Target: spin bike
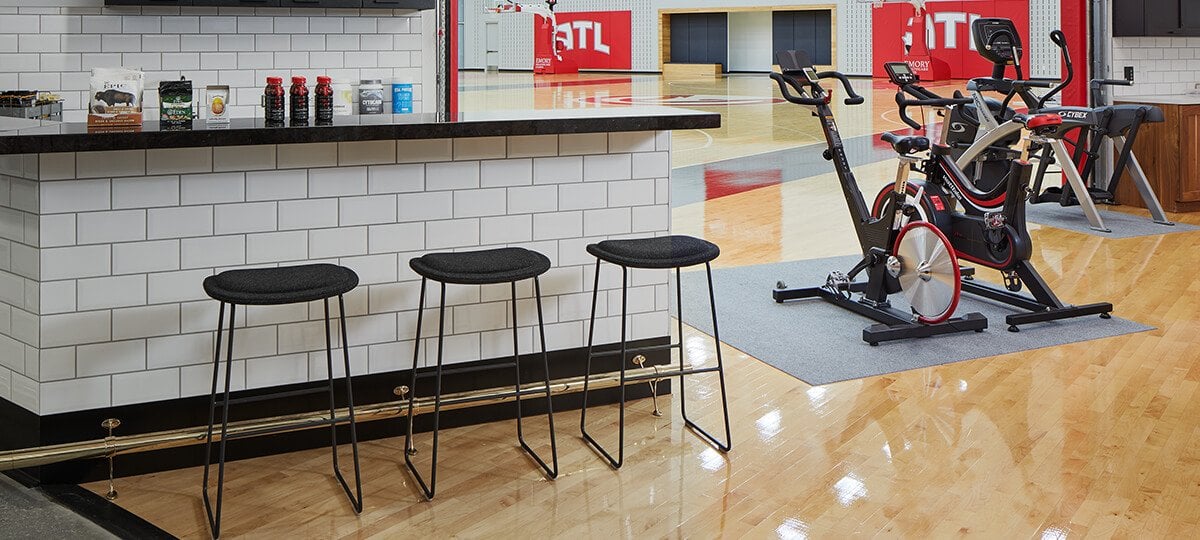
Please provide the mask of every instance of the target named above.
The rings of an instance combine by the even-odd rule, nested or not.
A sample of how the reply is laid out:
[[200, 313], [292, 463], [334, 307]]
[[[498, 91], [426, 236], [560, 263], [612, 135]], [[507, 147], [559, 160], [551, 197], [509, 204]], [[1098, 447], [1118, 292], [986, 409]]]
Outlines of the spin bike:
[[[961, 293], [962, 280], [955, 249], [933, 220], [912, 219], [919, 209], [908, 202], [906, 174], [898, 175], [894, 184], [882, 195], [895, 210], [879, 217], [872, 216], [848, 162], [844, 146], [830, 105], [831, 96], [818, 84], [822, 78], [837, 78], [849, 96], [843, 101], [848, 105], [860, 105], [866, 100], [855, 93], [847, 77], [835, 71], [817, 73], [805, 51], [781, 51], [777, 55], [782, 72], [769, 75], [778, 83], [784, 98], [791, 103], [813, 108], [813, 114], [819, 118], [828, 146], [826, 158], [832, 160], [855, 226], [864, 257], [846, 273], [831, 273], [825, 286], [799, 289], [784, 289], [782, 285], [772, 292], [776, 302], [808, 298], [818, 298], [871, 319], [879, 323], [863, 329], [862, 339], [872, 345], [886, 341], [970, 331], [982, 332], [988, 325], [987, 319], [979, 313], [971, 313], [959, 318], [952, 317]], [[928, 147], [928, 139], [885, 134], [903, 160], [915, 163], [912, 153]], [[913, 309], [907, 313], [891, 306], [888, 296], [902, 292]], [[853, 281], [860, 274], [866, 274], [866, 282]]]
[[[1062, 304], [1031, 263], [1032, 242], [1026, 226], [1026, 202], [1033, 166], [1028, 160], [1031, 144], [1045, 145], [1054, 141], [1047, 138], [1061, 131], [1063, 120], [1059, 115], [1048, 113], [1031, 115], [1014, 114], [1010, 121], [1022, 125], [1024, 130], [1018, 145], [1019, 158], [1009, 162], [1003, 181], [986, 191], [979, 189], [956, 163], [947, 140], [952, 131], [949, 125], [943, 125], [940, 144], [930, 145], [928, 139], [920, 138], [922, 150], [929, 150], [925, 159], [902, 160], [897, 178], [906, 177], [909, 169], [921, 173], [925, 180], [909, 180], [906, 191], [916, 202], [919, 219], [931, 222], [948, 236], [958, 258], [999, 271], [1006, 287], [1002, 289], [974, 280], [963, 281], [962, 288], [964, 292], [1027, 310], [1005, 316], [1009, 331], [1018, 333], [1020, 325], [1093, 315], [1108, 319], [1113, 308], [1109, 302], [1077, 306]], [[919, 77], [903, 62], [884, 64], [892, 82], [900, 88], [895, 97], [904, 123], [921, 128], [907, 113], [909, 106], [928, 106], [942, 109], [945, 124], [950, 124], [952, 115], [944, 109], [971, 103], [972, 97], [941, 98], [919, 85]], [[872, 215], [885, 216], [894, 212], [897, 202], [888, 187], [876, 197]], [[1017, 293], [1027, 287], [1033, 298]], [[895, 140], [895, 135], [885, 134], [885, 140]]]
[[[981, 56], [993, 63], [993, 76], [972, 79], [967, 87], [973, 98], [972, 104], [951, 108], [948, 143], [954, 151], [958, 164], [978, 185], [985, 185], [1001, 173], [1015, 152], [1011, 148], [1024, 127], [1010, 120], [1015, 113], [1008, 105], [1018, 96], [1026, 103], [1031, 113], [1058, 114], [1063, 120], [1062, 126], [1047, 137], [1049, 142], [1041, 147], [1031, 202], [1058, 202], [1063, 206], [1080, 205], [1093, 230], [1111, 232], [1096, 208], [1096, 203], [1115, 203], [1113, 193], [1126, 169], [1156, 223], [1172, 226], [1132, 149], [1142, 123], [1164, 121], [1161, 109], [1148, 105], [1122, 105], [1099, 107], [1047, 107], [1047, 103], [1069, 85], [1074, 77], [1074, 67], [1063, 32], [1056, 30], [1049, 36], [1064, 56], [1067, 77], [1057, 84], [1044, 80], [1021, 80], [1023, 49], [1019, 34], [1011, 20], [1000, 18], [983, 18], [972, 22], [975, 45]], [[1102, 145], [1111, 140], [1121, 150], [1112, 177], [1104, 188], [1097, 187], [1096, 168]], [[1067, 181], [1062, 187], [1042, 188], [1048, 165], [1058, 162]], [[1092, 80], [1093, 92], [1102, 86], [1131, 85], [1132, 81], [1110, 80]], [[1003, 102], [984, 97], [985, 91], [1006, 95]], [[1010, 65], [1015, 68], [1017, 80], [1006, 79], [1005, 70]], [[1041, 98], [1033, 93], [1034, 88], [1052, 89]], [[1065, 143], [1075, 145], [1075, 153], [1069, 152]], [[1077, 193], [1088, 193], [1086, 197], [1078, 198]], [[1075, 168], [1082, 161], [1082, 170]]]

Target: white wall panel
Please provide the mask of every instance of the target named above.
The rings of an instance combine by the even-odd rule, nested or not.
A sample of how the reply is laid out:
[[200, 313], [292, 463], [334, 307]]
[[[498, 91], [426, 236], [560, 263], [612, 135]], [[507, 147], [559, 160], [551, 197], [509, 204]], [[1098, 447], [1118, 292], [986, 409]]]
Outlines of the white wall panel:
[[772, 39], [772, 13], [764, 12], [737, 12], [729, 14], [728, 27], [728, 71], [769, 71], [773, 62]]
[[134, 66], [146, 71], [145, 119], [158, 119], [157, 82], [185, 77], [192, 80], [198, 99], [208, 84], [230, 85], [232, 117], [260, 117], [259, 101], [266, 76], [306, 76], [311, 87], [318, 75], [330, 75], [338, 82], [356, 83], [364, 78], [413, 82], [415, 109], [419, 111], [433, 106], [422, 101], [422, 88], [434, 85], [431, 11], [391, 10], [363, 10], [361, 17], [342, 17], [340, 13], [309, 9], [247, 8], [237, 16], [216, 16], [217, 8], [187, 7], [106, 7], [103, 0], [0, 0], [0, 16], [0, 40], [20, 38], [21, 48], [0, 62], [0, 86], [57, 91], [64, 99], [66, 121], [83, 121], [86, 115], [88, 79], [91, 67]]
[[[1050, 32], [1061, 29], [1061, 5], [1059, 0], [1030, 0], [1030, 22], [1029, 41], [1026, 45], [1029, 72], [1032, 77], [1056, 78], [1060, 76], [1061, 68], [1061, 58], [1058, 47], [1053, 44], [1049, 38]], [[1075, 69], [1081, 74], [1086, 71], [1086, 66], [1078, 65]], [[1074, 57], [1082, 58], [1083, 51], [1072, 51]]]
[[873, 26], [872, 19], [872, 5], [855, 1], [841, 0], [834, 15], [837, 39], [837, 69], [847, 74], [868, 75], [872, 72], [872, 52], [873, 48], [872, 37]]

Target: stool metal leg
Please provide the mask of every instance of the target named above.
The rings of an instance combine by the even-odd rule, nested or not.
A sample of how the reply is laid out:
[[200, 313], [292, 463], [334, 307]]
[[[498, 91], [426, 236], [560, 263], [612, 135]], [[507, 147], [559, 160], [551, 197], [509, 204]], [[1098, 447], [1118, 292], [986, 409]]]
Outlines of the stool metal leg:
[[210, 420], [206, 434], [205, 468], [203, 478], [202, 498], [213, 538], [219, 538], [223, 497], [223, 487], [229, 414], [229, 402], [236, 305], [230, 303], [229, 322], [229, 337], [227, 347], [223, 402], [222, 407], [221, 438], [219, 443], [217, 489], [215, 506], [210, 500], [208, 487], [209, 483], [213, 428], [214, 430], [218, 375], [220, 370], [221, 332], [226, 304], [222, 302], [220, 307], [213, 366], [213, 378], [210, 396]]
[[593, 356], [593, 344], [596, 304], [600, 261], [598, 259], [596, 271], [597, 276], [594, 288], [588, 351], [587, 370], [585, 377], [583, 411], [581, 415], [581, 432], [584, 439], [591, 447], [605, 458], [613, 469], [619, 469], [623, 463], [625, 434], [626, 374], [627, 344], [626, 326], [627, 311], [628, 269], [622, 265], [622, 276], [620, 349], [619, 366], [620, 370], [619, 395], [619, 421], [618, 454], [616, 459], [607, 451], [591, 436], [587, 433], [583, 415], [586, 411], [587, 405], [587, 381], [591, 373], [591, 360]]
[[601, 261], [597, 259], [594, 275], [593, 294], [589, 324], [585, 377], [582, 394], [581, 421], [580, 423], [581, 433], [586, 436], [586, 416], [588, 405], [588, 390], [589, 386], [588, 381], [591, 371], [591, 362], [593, 355], [594, 334], [596, 309], [597, 305], [599, 277]]
[[[444, 332], [444, 323], [446, 287], [445, 283], [441, 283], [439, 311], [439, 326], [437, 360], [435, 375], [435, 399], [433, 427], [433, 440], [431, 458], [431, 470], [429, 484], [425, 482], [413, 463], [409, 452], [405, 451], [405, 462], [428, 501], [434, 497], [436, 486], [437, 462], [441, 397], [441, 387], [443, 367]], [[412, 390], [409, 395], [409, 421], [406, 447], [410, 447], [412, 439], [413, 429], [412, 416], [416, 394], [415, 389], [417, 356], [414, 352], [413, 379]], [[424, 302], [425, 279], [422, 283], [421, 302], [422, 310]], [[420, 340], [420, 316], [419, 314], [417, 340]]]
[[341, 326], [343, 355], [344, 357], [349, 425], [355, 473], [357, 498], [340, 471], [338, 452], [336, 412], [330, 321], [329, 298], [324, 298], [325, 324], [325, 333], [327, 349], [327, 373], [331, 422], [331, 439], [332, 461], [335, 476], [348, 496], [356, 513], [361, 513], [362, 507], [362, 493], [357, 444], [356, 429], [353, 406], [353, 398], [346, 329], [344, 299], [339, 294], [339, 315]]
[[[721, 345], [717, 323], [715, 297], [710, 263], [706, 263], [708, 287], [712, 313], [713, 331], [715, 342], [717, 362], [717, 372], [719, 377], [725, 430], [725, 443], [721, 442], [687, 417], [686, 408], [685, 376], [679, 376], [680, 400], [681, 414], [687, 426], [697, 434], [723, 452], [728, 452], [731, 447], [731, 439], [727, 399], [721, 351]], [[681, 287], [681, 269], [676, 267], [677, 303], [677, 310], [681, 358], [680, 367], [681, 373], [686, 362], [686, 349], [683, 345], [682, 300]]]
[[543, 313], [541, 305], [540, 283], [536, 276], [534, 282], [538, 316], [542, 358], [545, 371], [545, 392], [547, 403], [547, 414], [549, 424], [553, 467], [548, 466], [544, 460], [526, 443], [523, 436], [522, 421], [520, 355], [518, 343], [517, 305], [516, 282], [511, 282], [513, 327], [514, 366], [516, 370], [516, 388], [517, 432], [520, 446], [534, 459], [551, 480], [558, 476], [558, 466], [556, 442], [553, 417], [552, 394], [550, 390], [550, 375], [546, 348]]

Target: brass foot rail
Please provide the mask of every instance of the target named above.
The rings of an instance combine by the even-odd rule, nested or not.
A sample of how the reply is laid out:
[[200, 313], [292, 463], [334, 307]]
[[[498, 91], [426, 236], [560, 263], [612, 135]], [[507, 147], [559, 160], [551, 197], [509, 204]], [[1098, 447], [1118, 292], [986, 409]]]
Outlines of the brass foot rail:
[[[0, 471], [19, 469], [84, 459], [109, 458], [118, 455], [144, 452], [202, 444], [206, 438], [206, 426], [195, 427], [125, 436], [110, 436], [100, 439], [0, 452]], [[348, 421], [348, 411], [342, 407], [332, 418], [322, 413], [300, 413], [229, 423], [227, 437], [231, 440], [328, 426], [331, 422], [344, 423]], [[444, 395], [441, 406], [443, 410], [461, 409], [479, 405], [503, 403], [515, 400], [517, 392], [512, 386], [506, 386]], [[713, 371], [675, 363], [626, 371], [626, 385], [651, 380], [666, 379], [694, 373]], [[396, 418], [406, 415], [407, 399], [356, 407], [356, 421], [363, 422]], [[582, 391], [584, 376], [553, 380], [549, 388], [552, 395], [570, 394]], [[619, 371], [593, 376], [589, 384], [594, 389], [612, 388], [620, 385]], [[414, 414], [430, 413], [434, 406], [433, 397], [415, 399]], [[545, 383], [521, 385], [521, 394], [545, 392]], [[402, 385], [394, 391], [399, 396], [407, 395], [408, 388]], [[219, 435], [214, 433], [213, 442], [220, 441]]]

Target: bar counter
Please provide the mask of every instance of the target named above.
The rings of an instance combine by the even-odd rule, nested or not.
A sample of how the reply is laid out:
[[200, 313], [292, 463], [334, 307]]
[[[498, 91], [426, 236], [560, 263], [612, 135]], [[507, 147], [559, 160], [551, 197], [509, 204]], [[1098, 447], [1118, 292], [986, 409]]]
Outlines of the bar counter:
[[0, 155], [15, 154], [251, 145], [448, 138], [639, 131], [711, 128], [719, 126], [719, 115], [664, 107], [639, 107], [623, 109], [570, 109], [460, 113], [454, 121], [440, 122], [430, 113], [395, 115], [337, 116], [332, 125], [315, 125], [313, 121], [300, 125], [269, 126], [263, 119], [236, 118], [226, 123], [210, 123], [197, 119], [186, 126], [165, 126], [157, 122], [145, 122], [142, 126], [115, 128], [93, 128], [84, 123], [68, 123], [0, 118]]
[[[333, 126], [268, 128], [261, 121], [237, 120], [222, 130], [197, 121], [191, 131], [168, 131], [148, 122], [139, 132], [91, 134], [80, 124], [47, 124], [0, 132], [0, 404], [18, 426], [0, 441], [7, 448], [94, 438], [104, 417], [121, 417], [124, 434], [204, 424], [210, 384], [218, 303], [204, 296], [203, 278], [230, 268], [333, 262], [355, 269], [362, 282], [347, 298], [348, 333], [357, 402], [387, 402], [411, 365], [420, 281], [407, 261], [428, 251], [522, 246], [547, 254], [554, 266], [542, 279], [548, 344], [558, 376], [581, 375], [594, 263], [584, 246], [605, 239], [669, 234], [670, 130], [717, 127], [720, 115], [665, 108], [625, 108], [464, 114], [457, 122], [433, 122], [427, 115], [343, 119]], [[297, 388], [325, 378], [323, 311], [317, 304], [239, 309], [232, 385], [239, 390]], [[446, 363], [488, 362], [511, 355], [512, 326], [507, 287], [451, 286], [448, 291]], [[634, 339], [661, 341], [669, 335], [667, 272], [632, 272], [629, 302]], [[618, 336], [620, 270], [610, 269], [602, 275], [596, 342], [613, 342]], [[533, 353], [535, 320], [531, 286], [524, 284], [518, 304], [522, 353]], [[436, 354], [436, 325], [429, 324], [422, 343], [422, 367]], [[459, 388], [496, 386], [496, 381], [477, 375]]]

